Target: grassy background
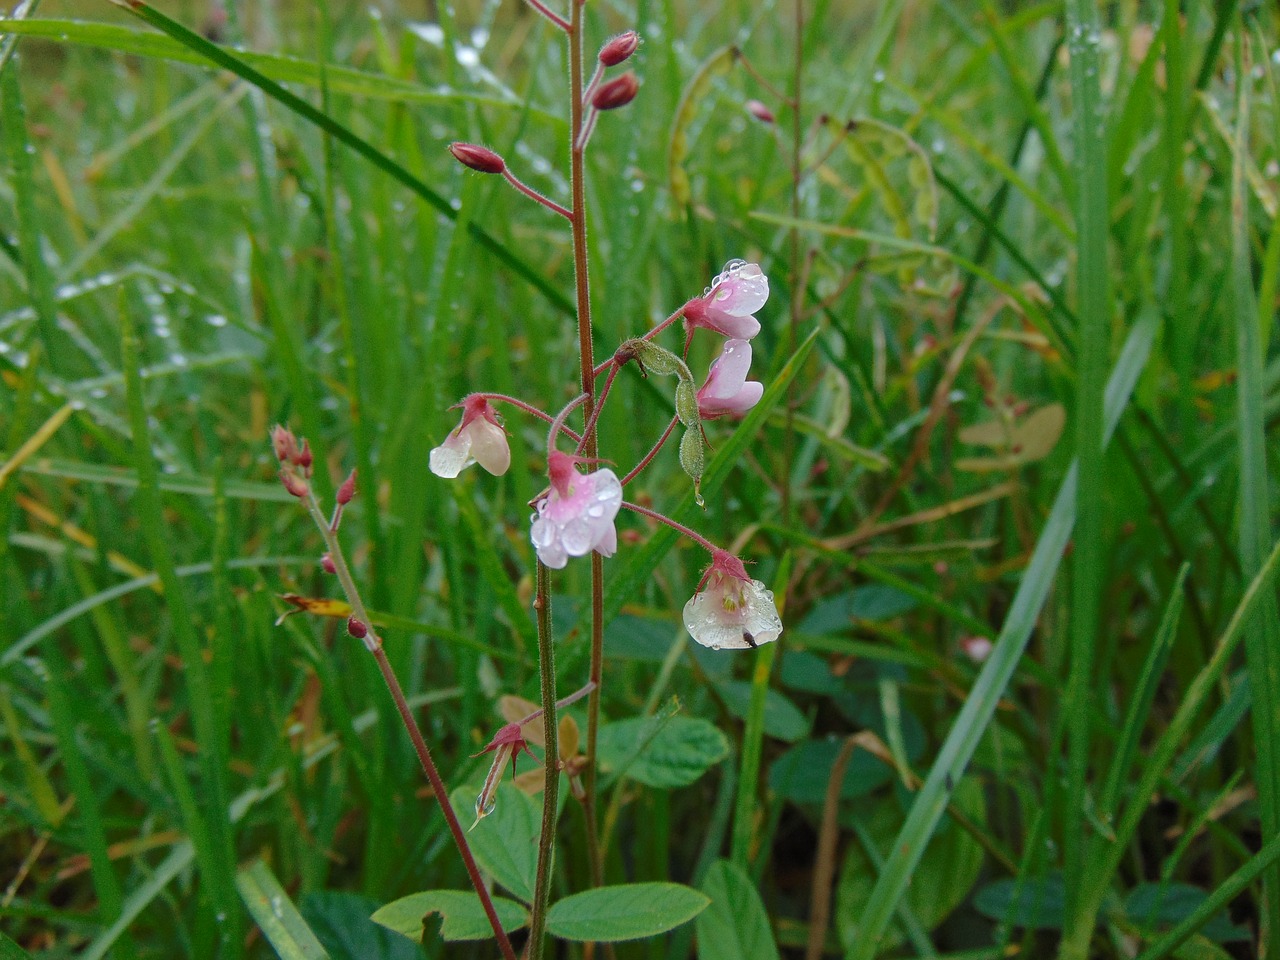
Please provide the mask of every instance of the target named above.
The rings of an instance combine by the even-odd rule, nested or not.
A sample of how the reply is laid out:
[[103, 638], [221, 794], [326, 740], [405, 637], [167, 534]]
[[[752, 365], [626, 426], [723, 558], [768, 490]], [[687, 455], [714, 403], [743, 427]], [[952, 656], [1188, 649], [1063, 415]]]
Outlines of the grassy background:
[[[605, 717], [632, 718], [678, 694], [685, 713], [720, 725], [736, 754], [683, 790], [617, 786], [609, 879], [700, 881], [733, 836], [782, 943], [798, 950], [806, 936], [827, 781], [847, 735], [872, 730], [903, 771], [857, 749], [823, 850], [837, 877], [828, 947], [852, 955], [992, 952], [1011, 942], [1034, 954], [1130, 956], [1215, 890], [1203, 930], [1230, 956], [1254, 956], [1257, 923], [1280, 899], [1261, 895], [1280, 805], [1270, 711], [1249, 712], [1278, 682], [1274, 588], [1262, 583], [1246, 618], [1231, 619], [1272, 550], [1270, 490], [1280, 373], [1269, 345], [1279, 265], [1275, 11], [1229, 4], [1109, 3], [1095, 26], [1089, 4], [813, 3], [802, 40], [807, 177], [793, 209], [789, 111], [722, 47], [736, 43], [769, 85], [793, 83], [790, 5], [668, 2], [589, 6], [589, 46], [633, 24], [641, 32], [639, 99], [600, 121], [588, 158], [594, 313], [601, 352], [695, 296], [729, 257], [759, 260], [773, 281], [754, 369], [768, 384], [791, 355], [788, 305], [800, 286], [799, 340], [818, 330], [791, 397], [746, 444], [697, 527], [719, 543], [735, 543], [787, 605], [762, 728], [744, 724], [754, 658], [690, 650], [677, 616], [706, 561], [700, 550], [640, 551], [651, 530], [624, 518], [607, 643]], [[513, 470], [446, 483], [426, 473], [427, 452], [457, 420], [449, 405], [474, 388], [515, 393], [551, 411], [577, 393], [569, 237], [560, 220], [452, 161], [443, 146], [458, 138], [489, 144], [529, 183], [565, 202], [565, 57], [551, 29], [522, 7], [262, 4], [219, 29], [269, 58], [256, 64], [456, 206], [452, 218], [279, 103], [225, 74], [170, 61], [178, 45], [117, 48], [153, 34], [106, 4], [43, 2], [2, 70], [0, 128], [0, 443], [0, 712], [4, 931], [38, 956], [264, 955], [234, 886], [236, 867], [261, 857], [319, 927], [414, 890], [465, 884], [401, 730], [366, 654], [328, 619], [289, 617], [279, 594], [334, 595], [317, 562], [319, 539], [274, 478], [265, 432], [278, 419], [312, 440], [325, 493], [358, 464], [362, 491], [343, 527], [371, 606], [387, 615], [387, 648], [453, 786], [474, 780], [500, 693], [535, 693], [526, 502], [542, 487], [542, 429], [512, 415]], [[601, 420], [602, 454], [628, 469], [671, 417], [667, 385], [625, 372]], [[557, 577], [562, 692], [583, 682], [585, 568]], [[643, 496], [672, 509], [688, 490], [672, 449], [645, 475]], [[586, 885], [580, 817], [571, 803], [563, 830], [561, 893]], [[689, 928], [625, 956], [688, 956]], [[1102, 452], [1104, 383], [1111, 370], [1131, 388], [1106, 395], [1115, 440]], [[738, 753], [760, 749], [760, 782], [739, 783]], [[962, 652], [974, 635], [998, 641], [982, 667]], [[209, 10], [188, 2], [163, 9], [197, 29]], [[780, 123], [761, 125], [742, 106], [751, 97], [771, 105]], [[118, 25], [130, 34], [56, 21], [74, 16]], [[989, 447], [964, 429], [996, 418]], [[729, 445], [731, 423], [708, 427], [713, 448]], [[690, 361], [701, 375], [712, 348], [700, 339]], [[793, 229], [805, 269], [791, 272]]]

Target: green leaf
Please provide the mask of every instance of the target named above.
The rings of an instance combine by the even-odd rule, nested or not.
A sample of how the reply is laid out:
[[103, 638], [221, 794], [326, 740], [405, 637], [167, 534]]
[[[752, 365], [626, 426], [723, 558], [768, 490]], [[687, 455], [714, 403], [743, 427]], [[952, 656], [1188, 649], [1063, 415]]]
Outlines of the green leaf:
[[686, 786], [694, 782], [711, 767], [725, 759], [729, 753], [729, 741], [717, 727], [703, 719], [686, 717], [631, 719], [602, 725], [599, 731], [598, 754], [601, 772], [605, 774], [622, 774], [648, 786], [665, 789]]
[[[824, 802], [828, 783], [840, 746], [838, 740], [808, 740], [798, 744], [787, 751], [773, 763], [769, 773], [769, 788], [780, 796], [793, 802], [819, 805]], [[892, 771], [885, 763], [863, 750], [854, 750], [847, 767], [840, 794], [843, 800], [865, 795], [892, 780]]]
[[[528, 796], [509, 783], [503, 783], [498, 788], [496, 805], [492, 814], [481, 819], [467, 833], [473, 855], [480, 866], [510, 892], [527, 903], [532, 901], [535, 881], [537, 854], [537, 840], [540, 833], [541, 813], [539, 802]], [[465, 811], [474, 810], [477, 790], [461, 787], [449, 794], [455, 809]]]
[[318, 960], [329, 956], [264, 861], [260, 860], [237, 873], [236, 886], [247, 909], [268, 941], [282, 960]]
[[[377, 925], [370, 918], [370, 912], [378, 906], [376, 901], [364, 895], [337, 891], [317, 891], [307, 895], [301, 900], [300, 911], [316, 936], [332, 956], [360, 960], [421, 960], [422, 952], [404, 939]], [[492, 936], [491, 930], [485, 920], [485, 929]]]
[[[764, 717], [764, 730], [767, 735], [792, 744], [805, 737], [809, 731], [809, 720], [792, 701], [779, 691], [768, 689], [765, 696]], [[741, 719], [747, 718], [752, 692], [752, 683], [745, 681], [727, 681], [716, 684], [716, 688], [729, 711]]]
[[697, 917], [697, 960], [777, 960], [779, 954], [765, 908], [758, 892], [746, 872], [729, 861], [720, 859], [710, 867], [702, 884], [702, 890], [711, 900], [710, 906]]
[[31, 955], [22, 948], [2, 932], [0, 932], [0, 960], [31, 960]]
[[[1159, 933], [1190, 916], [1208, 900], [1208, 893], [1199, 887], [1178, 883], [1143, 883], [1134, 888], [1125, 899], [1124, 912], [1131, 922], [1146, 934]], [[1211, 918], [1200, 930], [1201, 935], [1220, 943], [1250, 939], [1248, 929], [1231, 924], [1225, 908]]]
[[581, 942], [616, 942], [656, 936], [691, 920], [705, 909], [711, 901], [703, 893], [681, 884], [656, 882], [603, 887], [570, 896], [553, 904], [547, 914], [547, 930], [556, 938]]
[[1066, 903], [1065, 883], [1061, 873], [1054, 873], [1040, 877], [1003, 879], [984, 886], [974, 898], [974, 906], [982, 914], [996, 921], [1033, 929], [1062, 929], [1065, 921]]
[[[417, 942], [423, 942], [427, 918], [437, 913], [441, 918], [439, 936], [446, 941], [483, 940], [493, 938], [493, 931], [478, 896], [470, 890], [432, 890], [409, 895], [385, 905], [372, 914], [372, 921]], [[521, 905], [503, 898], [494, 897], [494, 906], [504, 930], [510, 932], [527, 925], [529, 921], [527, 913]]]

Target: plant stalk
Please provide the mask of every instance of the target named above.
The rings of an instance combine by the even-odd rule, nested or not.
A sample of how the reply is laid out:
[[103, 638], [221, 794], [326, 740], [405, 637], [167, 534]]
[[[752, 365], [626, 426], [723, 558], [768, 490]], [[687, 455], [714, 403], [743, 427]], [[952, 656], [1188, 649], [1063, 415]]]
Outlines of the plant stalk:
[[554, 649], [551, 627], [551, 598], [549, 569], [539, 560], [536, 565], [536, 589], [535, 604], [540, 666], [545, 769], [542, 819], [528, 949], [529, 960], [540, 960], [543, 954], [546, 911], [549, 907], [558, 807], [559, 769], [558, 726]]

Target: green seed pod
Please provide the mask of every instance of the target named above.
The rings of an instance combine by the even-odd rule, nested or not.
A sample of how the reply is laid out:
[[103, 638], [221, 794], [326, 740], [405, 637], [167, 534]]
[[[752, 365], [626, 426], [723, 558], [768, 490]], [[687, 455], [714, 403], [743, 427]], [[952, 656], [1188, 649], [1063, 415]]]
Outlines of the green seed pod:
[[700, 426], [700, 419], [695, 386], [692, 380], [682, 378], [677, 386], [675, 396], [675, 407], [677, 416], [682, 424], [693, 430]]
[[674, 353], [650, 341], [637, 341], [637, 358], [646, 371], [660, 375], [677, 375], [685, 365], [681, 359]]
[[683, 469], [698, 485], [700, 482], [705, 464], [704, 447], [700, 428], [694, 427], [685, 431], [680, 444], [680, 461]]

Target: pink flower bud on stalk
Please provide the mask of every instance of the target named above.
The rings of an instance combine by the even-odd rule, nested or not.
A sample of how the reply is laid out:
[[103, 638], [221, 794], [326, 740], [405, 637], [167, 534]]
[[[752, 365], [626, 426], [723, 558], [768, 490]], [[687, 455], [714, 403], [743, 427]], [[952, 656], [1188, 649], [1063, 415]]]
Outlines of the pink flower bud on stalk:
[[270, 436], [274, 454], [280, 463], [291, 463], [297, 456], [299, 452], [296, 437], [287, 428], [280, 424], [276, 424], [271, 430]]
[[689, 301], [682, 310], [689, 339], [697, 327], [709, 329], [731, 338], [748, 340], [758, 334], [761, 328], [753, 314], [765, 304], [769, 295], [768, 280], [758, 265], [740, 260], [730, 260], [702, 296]]
[[683, 613], [683, 621], [692, 638], [700, 644], [713, 649], [749, 649], [777, 639], [783, 628], [772, 594], [763, 583], [749, 576], [742, 561], [725, 550], [713, 550], [713, 560], [699, 585], [699, 591], [686, 604]]
[[605, 67], [612, 67], [622, 63], [633, 55], [639, 44], [639, 36], [633, 29], [612, 38], [603, 45], [598, 56], [599, 62]]
[[326, 552], [321, 559], [321, 565], [323, 570], [329, 574], [336, 574], [336, 566], [330, 554]]
[[497, 412], [484, 396], [472, 395], [459, 404], [464, 412], [459, 426], [449, 434], [445, 441], [430, 452], [429, 465], [431, 472], [443, 478], [456, 478], [462, 470], [477, 462], [487, 471], [496, 476], [504, 475], [510, 465], [510, 450], [506, 435]]
[[635, 74], [630, 70], [620, 76], [601, 85], [592, 96], [591, 101], [593, 108], [602, 111], [616, 109], [627, 105], [634, 99], [638, 92], [639, 85]]
[[288, 465], [281, 469], [279, 474], [282, 484], [288, 493], [297, 498], [302, 499], [308, 496], [310, 491], [307, 483], [296, 475], [296, 474]]
[[548, 457], [548, 471], [552, 488], [548, 496], [537, 504], [537, 512], [531, 519], [531, 540], [541, 561], [550, 568], [561, 569], [566, 565], [569, 556], [585, 556], [594, 550], [607, 558], [617, 550], [617, 535], [614, 521], [622, 502], [622, 486], [613, 471], [606, 468], [584, 475], [577, 471], [576, 464], [589, 461], [554, 450]]
[[356, 491], [356, 482], [357, 472], [354, 468], [349, 475], [339, 488], [336, 495], [336, 501], [338, 505], [343, 506], [347, 505], [353, 498]]
[[478, 172], [492, 174], [503, 174], [507, 168], [502, 157], [490, 149], [477, 145], [461, 142], [454, 142], [449, 145], [448, 149], [457, 160], [465, 166]]
[[767, 105], [758, 100], [752, 99], [745, 102], [744, 106], [751, 115], [761, 122], [767, 124], [772, 124], [776, 122], [776, 118], [774, 114]]
[[357, 639], [365, 639], [368, 634], [368, 627], [360, 620], [354, 616], [349, 616], [347, 623], [347, 628], [350, 635]]
[[312, 475], [313, 457], [309, 444], [309, 441], [304, 439], [302, 448], [293, 461], [301, 470], [304, 477], [308, 478]]
[[702, 419], [714, 419], [729, 415], [742, 416], [758, 403], [763, 393], [763, 384], [753, 381], [746, 381], [752, 358], [752, 349], [749, 341], [732, 339], [725, 342], [720, 356], [712, 363], [705, 383], [696, 396], [699, 413]]

